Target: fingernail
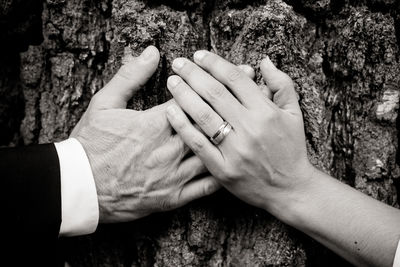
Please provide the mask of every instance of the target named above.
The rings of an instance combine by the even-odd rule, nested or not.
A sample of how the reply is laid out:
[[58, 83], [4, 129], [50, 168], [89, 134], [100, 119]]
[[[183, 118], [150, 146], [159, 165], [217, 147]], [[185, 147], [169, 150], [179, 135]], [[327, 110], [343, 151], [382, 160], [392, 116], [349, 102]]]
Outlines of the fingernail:
[[184, 65], [185, 63], [184, 59], [180, 58], [176, 59], [175, 59], [173, 63], [173, 67], [177, 69], [181, 69]]
[[171, 87], [175, 87], [180, 83], [181, 79], [177, 76], [170, 76], [167, 81], [167, 85]]
[[177, 113], [177, 109], [176, 106], [172, 105], [171, 105], [167, 107], [167, 112], [168, 114], [173, 116], [174, 115]]
[[154, 56], [154, 52], [152, 47], [148, 47], [142, 52], [142, 56], [145, 60], [149, 60], [150, 59]]
[[197, 51], [196, 53], [195, 51], [194, 58], [195, 60], [200, 61], [206, 56], [206, 52], [204, 51]]

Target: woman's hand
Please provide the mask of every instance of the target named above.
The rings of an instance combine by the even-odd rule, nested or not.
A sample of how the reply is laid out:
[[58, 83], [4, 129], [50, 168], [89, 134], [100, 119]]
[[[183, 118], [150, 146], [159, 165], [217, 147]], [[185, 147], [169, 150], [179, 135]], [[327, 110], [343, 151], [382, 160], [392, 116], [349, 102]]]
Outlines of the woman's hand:
[[[221, 184], [244, 201], [267, 210], [280, 219], [307, 234], [356, 265], [369, 266], [392, 266], [397, 244], [400, 237], [399, 223], [400, 219], [399, 210], [377, 201], [315, 169], [308, 161], [303, 126], [302, 116], [291, 79], [275, 67], [269, 59], [263, 60], [261, 64], [261, 71], [268, 88], [262, 92], [255, 83], [238, 68], [212, 53], [202, 51], [195, 54], [195, 64], [185, 59], [177, 59], [173, 64], [174, 71], [181, 77], [173, 76], [168, 79], [168, 87], [180, 107], [172, 105], [167, 108], [169, 121], [188, 146], [192, 149]], [[217, 146], [206, 137], [213, 137], [225, 120], [234, 127]], [[183, 110], [201, 127], [202, 133], [191, 124]]]
[[[314, 169], [307, 159], [306, 147], [302, 116], [292, 81], [287, 75], [276, 68], [268, 58], [262, 61], [261, 66], [262, 74], [270, 92], [263, 93], [255, 82], [238, 67], [211, 52], [199, 51], [194, 56], [195, 63], [183, 58], [176, 59], [173, 64], [173, 69], [178, 76], [172, 76], [168, 79], [167, 86], [179, 106], [171, 105], [167, 110], [168, 118], [172, 126], [184, 141], [205, 164], [209, 171], [231, 192], [248, 203], [267, 210], [279, 217], [279, 211], [296, 199], [303, 187], [309, 185]], [[215, 145], [209, 140], [218, 130], [225, 120], [234, 128], [219, 145]], [[185, 112], [198, 124], [202, 132], [192, 125]], [[273, 94], [273, 101], [266, 97]]]

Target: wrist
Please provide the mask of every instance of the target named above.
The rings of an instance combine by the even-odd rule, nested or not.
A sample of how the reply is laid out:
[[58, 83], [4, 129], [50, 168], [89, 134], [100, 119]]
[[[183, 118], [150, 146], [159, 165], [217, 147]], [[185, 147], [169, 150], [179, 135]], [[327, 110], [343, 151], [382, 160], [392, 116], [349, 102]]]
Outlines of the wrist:
[[321, 179], [325, 179], [325, 176], [318, 175], [320, 171], [307, 161], [307, 163], [303, 169], [292, 177], [290, 177], [294, 182], [286, 188], [282, 189], [276, 191], [272, 200], [268, 201], [265, 209], [280, 220], [289, 225], [296, 227], [301, 226], [304, 220], [303, 218], [307, 216], [307, 211], [311, 202], [315, 201]]
[[60, 143], [55, 143], [59, 159], [60, 167], [61, 184], [62, 222], [60, 228], [60, 235], [69, 236], [79, 235], [93, 233], [96, 229], [98, 222], [99, 215], [97, 195], [92, 172], [90, 166], [87, 156], [80, 142], [73, 137]]

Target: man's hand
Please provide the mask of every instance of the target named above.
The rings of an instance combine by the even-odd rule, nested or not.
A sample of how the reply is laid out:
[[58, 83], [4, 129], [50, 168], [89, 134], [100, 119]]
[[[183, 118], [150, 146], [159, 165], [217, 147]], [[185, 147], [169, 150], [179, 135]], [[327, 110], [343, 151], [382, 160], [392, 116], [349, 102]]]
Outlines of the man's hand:
[[[168, 118], [172, 125], [185, 142], [202, 160], [213, 175], [230, 191], [243, 200], [251, 204], [268, 210], [278, 216], [280, 209], [309, 182], [313, 168], [309, 162], [307, 156], [302, 116], [291, 79], [275, 67], [269, 59], [262, 62], [261, 67], [262, 74], [270, 92], [262, 92], [257, 85], [243, 70], [210, 52], [200, 51], [195, 54], [195, 63], [183, 58], [175, 59], [173, 69], [179, 76], [170, 77], [167, 85], [179, 106], [172, 104], [168, 109]], [[225, 120], [234, 128], [217, 147], [207, 139], [215, 134]], [[200, 126], [205, 135], [193, 127], [183, 110]], [[273, 100], [269, 99], [273, 94]]]
[[71, 134], [75, 138], [82, 144], [88, 156], [94, 177], [98, 196], [100, 212], [100, 222], [121, 222], [137, 219], [155, 212], [170, 210], [181, 206], [193, 200], [210, 194], [216, 191], [219, 187], [218, 183], [210, 176], [198, 179], [192, 180], [196, 176], [206, 173], [206, 169], [198, 157], [194, 156], [184, 159], [188, 151], [180, 137], [172, 134], [172, 130], [166, 118], [165, 111], [170, 102], [145, 111], [137, 111], [126, 109], [127, 102], [140, 87], [146, 83], [156, 70], [159, 60], [159, 51], [154, 47], [148, 47], [140, 57], [127, 59], [124, 64], [110, 82], [93, 97], [86, 112]]

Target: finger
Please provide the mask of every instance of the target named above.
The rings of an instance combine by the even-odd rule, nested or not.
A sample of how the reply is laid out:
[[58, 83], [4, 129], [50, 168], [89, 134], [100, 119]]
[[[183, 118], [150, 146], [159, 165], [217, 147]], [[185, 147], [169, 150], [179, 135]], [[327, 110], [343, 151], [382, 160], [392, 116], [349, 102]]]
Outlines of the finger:
[[181, 150], [181, 153], [177, 155], [176, 159], [180, 160], [182, 159], [190, 153], [191, 153], [191, 151], [189, 147], [184, 143], [182, 139], [179, 135], [175, 134], [176, 135], [171, 136], [171, 140], [174, 142], [178, 143], [177, 147], [178, 146], [183, 146], [183, 150]]
[[108, 84], [96, 94], [95, 108], [101, 109], [118, 108], [126, 108], [127, 102], [132, 98], [133, 94], [143, 86], [154, 73], [158, 65], [160, 56], [157, 48], [153, 46], [148, 46], [139, 57], [128, 56], [124, 61], [123, 64], [114, 77], [110, 80]]
[[166, 112], [167, 107], [168, 107], [172, 104], [176, 103], [174, 99], [171, 99], [159, 105], [153, 107], [147, 110], [152, 110], [157, 111]]
[[151, 168], [156, 168], [162, 166], [168, 166], [175, 162], [179, 162], [185, 156], [185, 152], [189, 149], [185, 149], [185, 145], [183, 141], [178, 135], [173, 135], [167, 143], [157, 148], [153, 151], [148, 158], [145, 163], [146, 167]]
[[197, 64], [208, 72], [219, 81], [232, 90], [232, 91], [244, 106], [250, 109], [265, 106], [265, 100], [256, 83], [244, 73], [241, 69], [217, 55], [207, 51], [197, 51], [194, 56], [195, 63]]
[[184, 58], [179, 58], [174, 60], [172, 67], [173, 67], [174, 72], [184, 79], [191, 88], [211, 105], [216, 112], [223, 118], [229, 122], [234, 126], [245, 110], [245, 109], [235, 97], [230, 93], [228, 89], [213, 77], [191, 61]]
[[182, 206], [194, 200], [210, 195], [214, 193], [219, 189], [221, 188], [221, 186], [214, 177], [210, 176], [197, 180], [194, 180], [188, 183], [183, 187], [178, 196], [178, 206]]
[[[167, 107], [173, 104], [177, 104], [176, 103], [174, 99], [171, 99], [166, 102], [159, 105], [153, 107], [148, 110], [149, 111], [162, 112], [166, 113], [166, 111]], [[185, 156], [191, 153], [191, 151], [189, 147], [185, 144], [184, 147], [184, 156]], [[193, 126], [203, 134], [205, 134], [201, 128], [197, 125], [195, 125]], [[180, 138], [179, 135], [174, 135], [174, 138]]]
[[[253, 80], [255, 79], [255, 71], [251, 66], [247, 65], [238, 65], [238, 66], [247, 76]], [[260, 85], [259, 86], [259, 87], [261, 91], [268, 99], [272, 100], [273, 96], [273, 95], [270, 89], [264, 84]]]
[[255, 78], [255, 71], [251, 66], [247, 65], [238, 65], [239, 69], [241, 69], [250, 79], [254, 80]]
[[294, 114], [301, 114], [300, 108], [298, 102], [297, 96], [295, 91], [293, 82], [289, 76], [285, 73], [276, 68], [268, 57], [262, 61], [260, 67], [262, 75], [267, 85], [270, 89], [273, 94], [273, 101], [277, 106]]
[[192, 125], [180, 107], [176, 105], [172, 105], [167, 108], [167, 117], [173, 128], [174, 128], [178, 135], [180, 135], [182, 139], [189, 147], [202, 161], [210, 171], [215, 170], [223, 164], [223, 158], [219, 150], [202, 134]]
[[209, 137], [213, 136], [215, 133], [223, 123], [223, 119], [207, 104], [204, 101], [201, 97], [197, 94], [178, 76], [175, 75], [168, 78], [167, 82], [167, 86], [169, 90], [173, 96], [175, 100], [179, 105], [197, 124]]
[[260, 85], [259, 87], [262, 92], [266, 98], [272, 101], [273, 97], [273, 95], [271, 91], [268, 86], [267, 86], [263, 84], [264, 85]]
[[193, 178], [197, 176], [205, 173], [208, 171], [204, 164], [200, 159], [199, 157], [195, 156], [193, 156], [183, 161], [179, 167], [177, 171], [177, 175], [176, 176], [179, 181], [180, 184], [184, 184], [191, 180]]
[[[247, 76], [253, 80], [255, 79], [255, 71], [251, 66], [247, 65], [238, 65], [238, 66]], [[267, 98], [271, 100], [272, 100], [273, 95], [270, 89], [264, 84], [260, 85], [259, 86], [259, 87], [261, 91], [265, 96]]]

